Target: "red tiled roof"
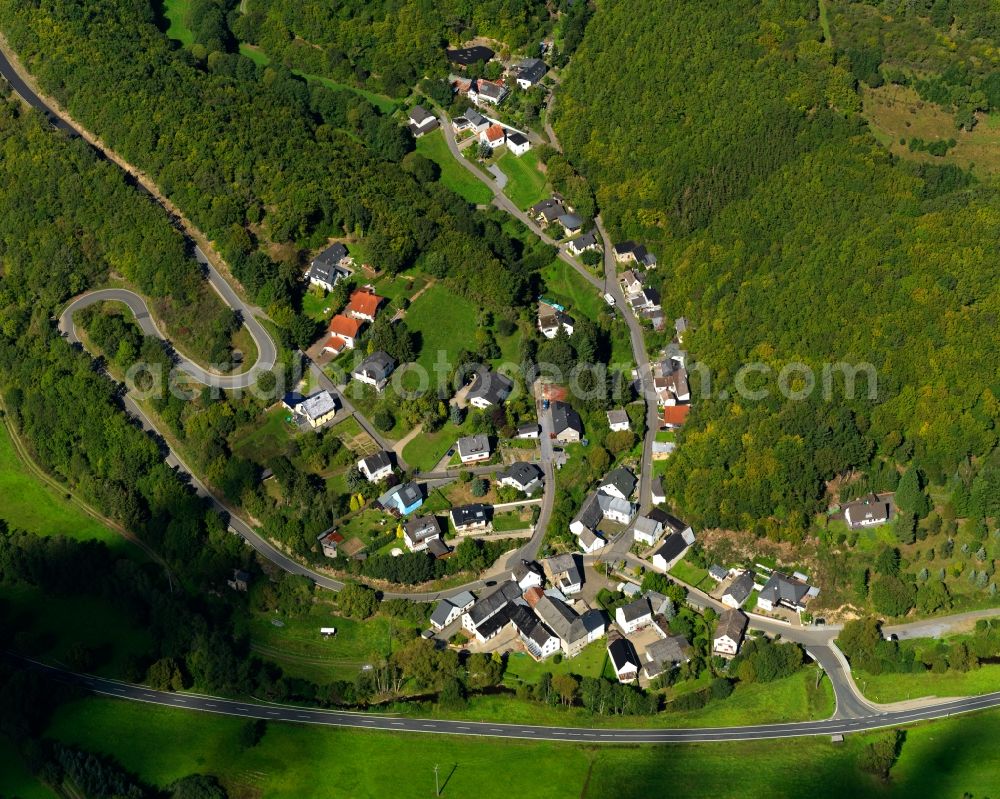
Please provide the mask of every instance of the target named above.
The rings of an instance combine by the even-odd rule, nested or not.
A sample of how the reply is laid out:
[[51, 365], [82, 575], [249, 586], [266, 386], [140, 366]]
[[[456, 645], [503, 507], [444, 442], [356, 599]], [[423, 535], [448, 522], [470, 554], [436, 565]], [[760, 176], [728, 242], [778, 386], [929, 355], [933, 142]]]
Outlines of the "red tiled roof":
[[525, 591], [524, 597], [530, 606], [534, 607], [544, 594], [541, 588], [534, 586]]
[[347, 307], [348, 311], [356, 313], [374, 318], [376, 311], [384, 298], [377, 295], [370, 289], [359, 289], [351, 294], [350, 301]]
[[663, 421], [665, 425], [673, 425], [677, 426], [682, 425], [685, 421], [690, 409], [690, 405], [675, 405], [673, 406], [668, 406], [663, 409]]
[[334, 316], [329, 325], [329, 332], [338, 335], [353, 338], [357, 336], [361, 328], [363, 323], [359, 320], [339, 314]]
[[492, 124], [487, 130], [485, 135], [487, 140], [492, 142], [501, 140], [505, 138], [505, 132], [503, 126], [499, 124]]

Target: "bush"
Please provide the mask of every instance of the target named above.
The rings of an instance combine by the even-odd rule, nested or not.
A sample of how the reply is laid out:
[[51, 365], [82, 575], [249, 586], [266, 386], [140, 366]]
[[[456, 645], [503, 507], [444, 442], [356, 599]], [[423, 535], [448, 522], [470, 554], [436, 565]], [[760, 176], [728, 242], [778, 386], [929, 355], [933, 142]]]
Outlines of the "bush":
[[381, 432], [387, 432], [393, 429], [395, 425], [395, 418], [391, 412], [386, 409], [379, 408], [373, 415], [372, 420], [373, 425]]
[[482, 478], [478, 478], [471, 482], [470, 490], [473, 497], [482, 497], [487, 494], [489, 487], [488, 481]]

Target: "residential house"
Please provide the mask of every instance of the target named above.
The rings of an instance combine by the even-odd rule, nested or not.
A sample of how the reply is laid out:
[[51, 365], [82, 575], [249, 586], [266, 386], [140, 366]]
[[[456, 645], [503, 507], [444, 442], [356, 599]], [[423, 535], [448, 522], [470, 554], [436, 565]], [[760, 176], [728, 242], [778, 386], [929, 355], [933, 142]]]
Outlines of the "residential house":
[[337, 411], [337, 401], [328, 391], [322, 390], [306, 398], [296, 406], [296, 413], [300, 416], [314, 429], [319, 428], [333, 419]]
[[680, 533], [686, 535], [693, 544], [694, 536], [692, 528], [675, 516], [659, 508], [653, 508], [647, 515], [661, 522], [666, 530], [671, 533]]
[[677, 429], [683, 426], [690, 410], [690, 405], [673, 405], [662, 408], [662, 418], [663, 426], [668, 429]]
[[627, 500], [599, 491], [595, 491], [588, 495], [578, 512], [570, 523], [570, 531], [578, 537], [585, 529], [596, 530], [602, 521], [607, 519], [618, 523], [628, 525], [635, 513], [635, 506]]
[[492, 520], [493, 510], [492, 506], [480, 503], [475, 503], [454, 507], [450, 511], [450, 518], [457, 533], [484, 532], [492, 529]]
[[658, 377], [654, 377], [653, 383], [659, 406], [672, 406], [690, 401], [690, 391], [687, 373], [684, 368], [678, 368], [672, 372]]
[[471, 82], [468, 92], [469, 99], [478, 106], [482, 107], [484, 103], [495, 106], [499, 106], [508, 95], [509, 91], [503, 83], [498, 81], [496, 82], [481, 78]]
[[233, 569], [231, 578], [227, 580], [227, 585], [233, 590], [246, 593], [253, 576], [248, 571], [237, 569]]
[[553, 432], [557, 440], [563, 443], [570, 443], [579, 442], [583, 435], [583, 426], [579, 414], [567, 403], [560, 401], [553, 401], [551, 405], [551, 416]]
[[374, 322], [378, 309], [384, 298], [376, 295], [371, 287], [364, 287], [355, 291], [350, 295], [350, 299], [346, 309], [349, 316], [362, 321]]
[[748, 625], [748, 616], [739, 609], [729, 609], [721, 613], [718, 619], [713, 640], [713, 654], [726, 658], [731, 658], [738, 654], [742, 642]]
[[567, 248], [570, 253], [575, 256], [579, 256], [588, 251], [599, 251], [601, 247], [596, 230], [592, 229], [586, 233], [580, 235], [570, 240], [567, 244]]
[[628, 298], [639, 294], [644, 289], [644, 274], [640, 271], [629, 269], [622, 273], [618, 279], [624, 295]]
[[663, 638], [650, 644], [645, 651], [646, 662], [643, 667], [644, 674], [651, 679], [681, 664], [690, 660], [692, 647], [682, 635], [668, 635]]
[[618, 607], [615, 612], [615, 619], [617, 624], [626, 635], [633, 633], [648, 625], [652, 622], [652, 612], [650, 604], [646, 598], [642, 597], [626, 605]]
[[485, 144], [494, 149], [505, 144], [506, 132], [502, 125], [495, 123], [488, 128], [480, 133], [479, 137], [480, 143]]
[[453, 121], [453, 129], [457, 133], [467, 130], [471, 130], [478, 135], [478, 134], [490, 126], [490, 122], [476, 110], [469, 108], [460, 116], [456, 117]]
[[719, 583], [723, 582], [729, 575], [729, 570], [718, 564], [711, 564], [708, 569], [708, 576], [716, 582]]
[[384, 351], [376, 351], [367, 357], [352, 373], [353, 378], [367, 384], [372, 385], [379, 393], [385, 388], [392, 373], [396, 367], [396, 361]]
[[628, 499], [634, 492], [637, 484], [637, 480], [634, 474], [628, 469], [624, 467], [617, 467], [609, 473], [598, 487], [598, 490], [606, 494], [623, 499]]
[[409, 129], [413, 136], [417, 138], [437, 128], [439, 123], [436, 117], [427, 111], [422, 106], [418, 105], [413, 107], [409, 114]]
[[539, 331], [548, 339], [555, 339], [561, 327], [568, 335], [572, 335], [575, 328], [575, 320], [564, 312], [542, 303], [539, 307], [538, 324]]
[[541, 59], [535, 58], [529, 58], [524, 61], [517, 67], [516, 74], [516, 81], [520, 88], [527, 90], [540, 82], [548, 70], [547, 66]]
[[693, 532], [688, 536], [683, 533], [671, 533], [664, 540], [660, 547], [654, 554], [652, 558], [653, 566], [665, 574], [675, 563], [681, 559], [694, 540]]
[[495, 54], [493, 50], [483, 45], [478, 45], [469, 47], [450, 49], [446, 49], [446, 57], [451, 64], [463, 69], [475, 63], [485, 63], [493, 59]]
[[616, 637], [608, 643], [607, 651], [619, 682], [626, 683], [635, 681], [638, 677], [640, 662], [634, 647], [627, 638]]
[[481, 367], [474, 375], [472, 385], [466, 395], [466, 401], [471, 405], [480, 409], [486, 409], [503, 404], [509, 396], [513, 389], [513, 381], [502, 374]]
[[364, 322], [358, 319], [341, 314], [337, 314], [331, 320], [328, 327], [329, 338], [324, 345], [324, 351], [339, 353], [345, 349], [354, 349], [356, 341]]
[[569, 596], [580, 592], [584, 581], [582, 570], [576, 555], [572, 554], [563, 554], [548, 558], [543, 563], [549, 576], [549, 580], [562, 594]]
[[757, 602], [757, 607], [765, 611], [771, 611], [780, 606], [799, 612], [805, 609], [806, 604], [811, 597], [818, 594], [818, 590], [810, 586], [804, 581], [787, 575], [778, 571], [773, 571], [758, 595]]
[[485, 594], [462, 615], [462, 628], [474, 634], [479, 641], [484, 642], [498, 634], [509, 621], [509, 607], [514, 600], [521, 598], [521, 591], [513, 581], [508, 580], [501, 583], [490, 592]]
[[511, 131], [506, 138], [506, 145], [509, 151], [516, 156], [519, 157], [531, 149], [531, 145], [528, 139], [522, 133], [515, 131]]
[[392, 457], [389, 452], [383, 450], [363, 458], [356, 463], [359, 470], [366, 478], [370, 483], [377, 483], [392, 474], [393, 466], [393, 462]]
[[475, 604], [476, 599], [474, 595], [467, 591], [463, 591], [446, 599], [442, 599], [436, 607], [430, 619], [432, 627], [440, 631], [459, 618]]
[[489, 436], [482, 434], [462, 437], [456, 442], [456, 447], [462, 464], [472, 463], [489, 459], [492, 453]]
[[616, 432], [621, 432], [630, 430], [630, 420], [627, 412], [623, 409], [613, 409], [606, 412], [610, 430]]
[[663, 524], [659, 521], [649, 516], [639, 516], [635, 521], [633, 528], [633, 538], [636, 543], [641, 543], [651, 546], [659, 539], [663, 532]]
[[347, 248], [344, 244], [338, 242], [329, 246], [313, 259], [306, 273], [307, 278], [310, 284], [318, 286], [328, 291], [332, 291], [335, 285], [341, 280], [352, 275], [353, 260], [349, 255]]
[[338, 545], [344, 542], [344, 536], [332, 529], [323, 533], [317, 538], [324, 556], [331, 559], [336, 558], [338, 553]]
[[754, 590], [755, 580], [753, 572], [749, 571], [744, 571], [733, 579], [730, 584], [725, 590], [721, 598], [722, 603], [729, 608], [736, 609], [741, 608], [748, 599]]
[[511, 623], [518, 633], [521, 641], [530, 655], [537, 660], [543, 660], [559, 651], [560, 647], [560, 639], [549, 630], [528, 607], [521, 605], [511, 605], [509, 614]]
[[442, 538], [442, 530], [437, 517], [433, 515], [426, 515], [408, 521], [403, 524], [404, 541], [411, 552], [417, 552], [426, 550], [430, 541]]
[[614, 244], [613, 249], [616, 261], [620, 263], [630, 263], [649, 268], [656, 268], [657, 264], [656, 257], [649, 253], [643, 245], [636, 244], [634, 241], [627, 241]]
[[873, 494], [846, 505], [844, 509], [844, 517], [850, 529], [857, 529], [881, 525], [887, 523], [891, 517], [891, 507], [888, 499]]
[[423, 495], [420, 486], [412, 481], [392, 488], [378, 498], [378, 503], [387, 510], [394, 510], [403, 515], [408, 515], [420, 507], [423, 503]]
[[569, 236], [577, 234], [581, 231], [583, 224], [582, 218], [573, 213], [566, 213], [558, 217], [558, 223], [562, 226], [565, 236]]
[[582, 616], [564, 602], [547, 594], [538, 594], [534, 588], [528, 598], [536, 614], [541, 620], [559, 639], [565, 657], [575, 657], [589, 643], [603, 636], [605, 631], [604, 619], [599, 612], [589, 611]]
[[500, 476], [498, 481], [501, 486], [509, 486], [527, 494], [533, 494], [542, 484], [544, 475], [542, 471], [537, 465], [520, 461], [511, 464]]
[[605, 539], [588, 527], [584, 527], [577, 535], [579, 545], [584, 554], [591, 554], [603, 548], [607, 543]]
[[665, 486], [662, 477], [657, 477], [653, 479], [651, 486], [651, 500], [654, 505], [657, 505], [666, 502]]
[[536, 422], [528, 422], [518, 425], [517, 429], [516, 438], [521, 439], [539, 439], [540, 435], [540, 425]]
[[522, 592], [526, 592], [532, 588], [541, 588], [544, 583], [544, 573], [542, 568], [537, 562], [522, 559], [513, 568], [511, 574], [511, 579], [517, 583]]
[[567, 213], [567, 209], [561, 200], [554, 197], [543, 200], [531, 207], [530, 211], [533, 218], [541, 224], [546, 225], [553, 223], [561, 216]]

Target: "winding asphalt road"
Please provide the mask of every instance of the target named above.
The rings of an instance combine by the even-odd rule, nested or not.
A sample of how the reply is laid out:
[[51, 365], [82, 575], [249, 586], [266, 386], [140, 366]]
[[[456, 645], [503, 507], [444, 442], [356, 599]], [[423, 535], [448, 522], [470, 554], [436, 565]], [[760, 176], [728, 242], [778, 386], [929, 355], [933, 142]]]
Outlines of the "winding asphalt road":
[[741, 741], [849, 734], [937, 719], [1000, 706], [1000, 692], [948, 701], [931, 707], [870, 714], [860, 718], [709, 728], [664, 728], [632, 729], [544, 726], [458, 720], [422, 719], [244, 701], [202, 695], [156, 691], [143, 686], [76, 673], [9, 655], [57, 680], [79, 686], [96, 694], [176, 708], [231, 716], [336, 727], [418, 733], [599, 744], [654, 744]]
[[277, 359], [277, 349], [271, 336], [227, 283], [209, 262], [200, 249], [195, 248], [197, 259], [208, 268], [208, 280], [228, 305], [238, 312], [257, 346], [258, 354], [256, 362], [247, 370], [234, 375], [227, 375], [203, 367], [180, 352], [158, 327], [152, 317], [145, 299], [135, 292], [124, 289], [104, 289], [88, 292], [72, 300], [64, 310], [59, 319], [58, 327], [71, 343], [79, 344], [80, 340], [73, 322], [75, 312], [101, 302], [111, 301], [125, 304], [131, 311], [144, 334], [156, 337], [168, 343], [177, 358], [177, 368], [201, 384], [226, 390], [243, 389], [253, 386], [259, 374], [273, 369]]

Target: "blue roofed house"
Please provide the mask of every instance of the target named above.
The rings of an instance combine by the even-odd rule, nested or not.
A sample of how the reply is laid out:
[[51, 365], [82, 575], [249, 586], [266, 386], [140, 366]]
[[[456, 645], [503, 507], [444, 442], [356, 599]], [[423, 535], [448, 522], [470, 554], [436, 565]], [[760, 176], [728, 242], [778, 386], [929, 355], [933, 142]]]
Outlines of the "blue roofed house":
[[420, 486], [413, 482], [409, 482], [392, 488], [377, 499], [379, 504], [387, 510], [394, 510], [403, 515], [408, 515], [420, 507], [423, 503], [423, 495]]

